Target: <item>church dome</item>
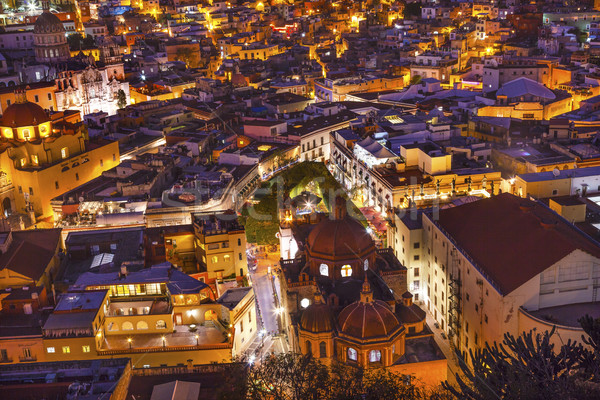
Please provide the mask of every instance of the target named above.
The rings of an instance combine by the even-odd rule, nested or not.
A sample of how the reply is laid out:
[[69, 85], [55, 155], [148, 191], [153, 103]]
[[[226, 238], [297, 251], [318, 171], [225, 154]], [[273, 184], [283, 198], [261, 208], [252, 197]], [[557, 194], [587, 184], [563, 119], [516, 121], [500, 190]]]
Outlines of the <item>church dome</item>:
[[318, 224], [310, 233], [307, 241], [310, 253], [329, 256], [334, 258], [355, 258], [359, 255], [374, 249], [374, 242], [363, 226], [356, 220], [346, 215], [343, 219], [325, 220]]
[[63, 24], [57, 16], [53, 14], [48, 11], [44, 11], [36, 20], [34, 25], [33, 34], [59, 33], [64, 33], [66, 32]]
[[306, 308], [302, 314], [300, 324], [301, 329], [314, 333], [332, 332], [334, 328], [332, 312], [328, 305], [322, 302], [318, 296], [313, 304]]
[[16, 102], [7, 107], [2, 116], [1, 125], [5, 127], [14, 127], [36, 126], [41, 124], [50, 120], [50, 118], [42, 107], [32, 102], [25, 101], [23, 102]]
[[345, 307], [338, 316], [338, 323], [341, 333], [356, 339], [373, 339], [390, 337], [398, 331], [401, 325], [389, 306], [385, 302], [373, 299], [370, 285], [365, 281], [361, 295], [361, 300], [353, 303]]

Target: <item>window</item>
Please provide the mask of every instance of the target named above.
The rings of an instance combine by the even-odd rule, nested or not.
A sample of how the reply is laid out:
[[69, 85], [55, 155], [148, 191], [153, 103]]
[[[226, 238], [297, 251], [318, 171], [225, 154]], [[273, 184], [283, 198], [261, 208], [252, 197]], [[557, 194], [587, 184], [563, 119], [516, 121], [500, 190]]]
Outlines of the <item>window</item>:
[[136, 325], [136, 329], [139, 330], [147, 330], [149, 327], [146, 321], [138, 321]]
[[242, 258], [242, 253], [239, 253], [239, 259], [241, 262]]
[[240, 332], [243, 332], [244, 328], [243, 324], [243, 320], [240, 320]]
[[466, 301], [469, 301], [470, 299], [470, 297], [468, 293], [466, 293]]
[[34, 194], [33, 188], [31, 187], [29, 187], [29, 192], [30, 196], [33, 196]]
[[420, 269], [418, 268], [414, 268], [413, 271], [413, 276], [415, 277], [419, 277], [420, 273]]
[[381, 351], [379, 350], [371, 350], [369, 353], [369, 362], [375, 363], [376, 362], [381, 362]]
[[100, 166], [103, 167], [103, 161], [104, 160], [100, 159]]
[[156, 323], [156, 329], [166, 329], [166, 324], [164, 320], [158, 320]]
[[552, 189], [552, 195], [555, 196], [553, 195], [558, 195], [558, 189], [554, 189], [553, 191]]
[[415, 248], [413, 249], [418, 249], [420, 248], [420, 244], [419, 242], [415, 242], [413, 246]]
[[238, 238], [237, 240], [238, 246], [239, 246], [243, 245], [241, 243], [241, 238]]
[[59, 182], [57, 181], [55, 181], [55, 189], [59, 189]]
[[328, 265], [326, 264], [321, 264], [319, 268], [319, 271], [322, 276], [328, 276], [329, 270]]
[[223, 256], [224, 260], [224, 262], [229, 262], [231, 257], [229, 256], [231, 255], [227, 254]]
[[76, 181], [79, 181], [79, 176], [77, 172], [75, 175]]
[[484, 316], [484, 320], [487, 325], [488, 322], [488, 317], [486, 313]]
[[413, 261], [417, 261], [421, 258], [420, 257], [419, 255], [414, 255], [413, 259], [415, 260]]
[[81, 347], [83, 348], [82, 349], [83, 353], [89, 353], [91, 349], [90, 350], [90, 346], [85, 345]]
[[30, 137], [30, 133], [29, 129], [24, 129], [23, 132], [23, 136], [25, 139], [29, 139]]
[[112, 156], [113, 162], [117, 161], [116, 160], [116, 156], [114, 153]]
[[346, 264], [347, 265], [342, 266], [341, 271], [342, 278], [343, 277], [350, 277], [352, 274], [352, 270], [351, 266]]
[[68, 149], [67, 147], [63, 147], [61, 150], [61, 155], [62, 159], [66, 159], [68, 156]]
[[310, 341], [308, 340], [306, 340], [305, 345], [306, 349], [306, 353], [308, 354], [312, 354], [312, 345]]
[[347, 351], [347, 356], [348, 360], [355, 361], [357, 361], [357, 352], [354, 348], [350, 348], [350, 346]]
[[52, 96], [49, 92], [47, 96], [48, 98], [48, 100], [52, 100]]
[[64, 346], [62, 347], [62, 351], [65, 355], [66, 354], [70, 353], [70, 346]]
[[123, 331], [124, 330], [133, 330], [134, 328], [133, 324], [131, 322], [127, 321], [123, 322], [121, 327]]
[[213, 264], [218, 262], [218, 256], [213, 256], [211, 259], [211, 260]]
[[34, 97], [36, 103], [39, 102], [39, 97], [40, 96], [36, 95]]
[[53, 347], [47, 347], [47, 353], [55, 353], [55, 348]]
[[307, 298], [303, 298], [300, 303], [301, 307], [303, 308], [307, 308], [310, 304], [310, 300]]
[[322, 358], [327, 357], [327, 347], [325, 342], [323, 340], [319, 345], [319, 357]]
[[418, 280], [414, 280], [413, 283], [413, 290], [419, 290], [420, 285], [420, 281]]

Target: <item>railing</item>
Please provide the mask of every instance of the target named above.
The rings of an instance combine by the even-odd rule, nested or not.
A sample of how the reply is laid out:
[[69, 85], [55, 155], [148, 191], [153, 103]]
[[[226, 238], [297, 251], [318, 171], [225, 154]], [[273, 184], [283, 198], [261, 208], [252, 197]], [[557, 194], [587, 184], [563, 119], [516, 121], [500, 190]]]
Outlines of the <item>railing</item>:
[[24, 356], [19, 356], [19, 361], [22, 362], [33, 362], [37, 361], [37, 357], [35, 356], [28, 356], [30, 357]]
[[200, 374], [209, 373], [217, 373], [225, 371], [229, 368], [230, 364], [200, 364], [202, 365], [184, 366], [158, 367], [148, 368], [137, 368], [132, 371], [133, 375], [138, 376], [149, 376], [171, 374], [179, 374], [196, 373]]
[[226, 342], [226, 343], [206, 345], [202, 344], [198, 345], [164, 346], [159, 346], [139, 348], [131, 348], [104, 350], [98, 350], [98, 355], [106, 356], [107, 355], [129, 354], [136, 353], [149, 353], [164, 352], [179, 351], [202, 350], [209, 350], [230, 349], [233, 347], [232, 343]]
[[5, 358], [0, 358], [0, 363], [12, 363], [12, 358], [8, 357], [3, 357]]

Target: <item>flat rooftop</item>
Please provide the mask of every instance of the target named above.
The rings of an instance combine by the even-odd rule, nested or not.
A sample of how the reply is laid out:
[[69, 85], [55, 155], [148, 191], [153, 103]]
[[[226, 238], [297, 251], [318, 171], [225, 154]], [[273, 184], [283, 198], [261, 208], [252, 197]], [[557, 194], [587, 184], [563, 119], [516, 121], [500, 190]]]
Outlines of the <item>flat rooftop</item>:
[[580, 327], [578, 319], [586, 315], [589, 315], [595, 319], [600, 318], [600, 308], [599, 303], [593, 303], [580, 303], [544, 308], [534, 311], [529, 311], [527, 312], [533, 316], [551, 323], [572, 327]]

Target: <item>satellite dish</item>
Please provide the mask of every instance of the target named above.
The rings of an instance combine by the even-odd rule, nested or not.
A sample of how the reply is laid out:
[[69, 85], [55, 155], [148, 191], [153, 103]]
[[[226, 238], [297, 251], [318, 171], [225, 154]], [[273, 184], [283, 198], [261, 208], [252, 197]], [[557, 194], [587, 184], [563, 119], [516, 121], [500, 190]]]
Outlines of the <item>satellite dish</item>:
[[554, 168], [553, 173], [554, 177], [558, 177], [560, 174], [560, 170], [558, 168]]

